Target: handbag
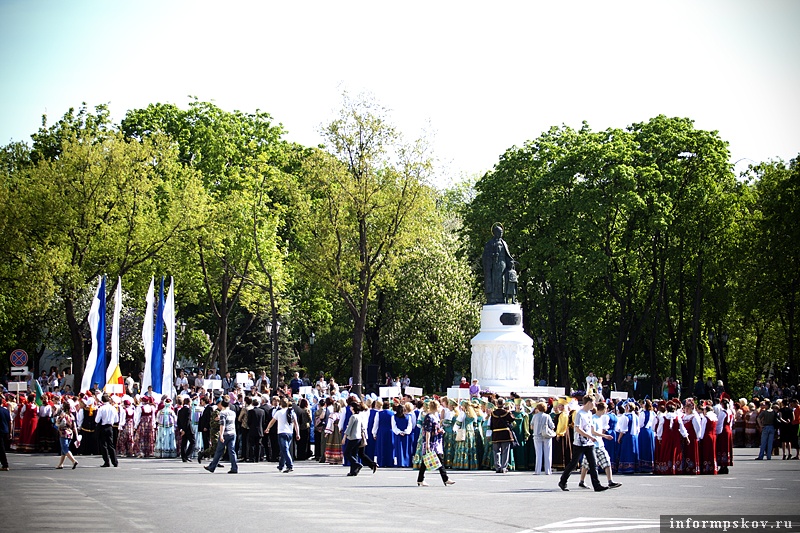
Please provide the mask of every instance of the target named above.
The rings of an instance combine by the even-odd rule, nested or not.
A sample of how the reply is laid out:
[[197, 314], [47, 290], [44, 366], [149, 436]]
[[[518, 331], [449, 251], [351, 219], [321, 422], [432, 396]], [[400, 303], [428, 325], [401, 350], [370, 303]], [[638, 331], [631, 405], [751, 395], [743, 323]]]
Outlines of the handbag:
[[548, 422], [547, 424], [547, 420], [545, 420], [543, 424], [542, 428], [540, 431], [540, 437], [547, 439], [550, 439], [556, 436], [556, 435], [555, 431], [550, 428]]
[[441, 462], [437, 454], [432, 450], [428, 450], [423, 456], [423, 462], [427, 470], [439, 470], [442, 466]]

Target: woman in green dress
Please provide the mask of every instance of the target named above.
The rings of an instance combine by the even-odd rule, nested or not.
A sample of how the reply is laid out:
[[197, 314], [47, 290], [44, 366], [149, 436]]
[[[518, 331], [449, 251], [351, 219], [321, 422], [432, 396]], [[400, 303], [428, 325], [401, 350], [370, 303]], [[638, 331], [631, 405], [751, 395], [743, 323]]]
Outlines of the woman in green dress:
[[[461, 409], [454, 425], [457, 433], [454, 450], [453, 469], [462, 470], [477, 470], [479, 465], [475, 434], [478, 415], [474, 408], [468, 401], [464, 400], [461, 404]], [[462, 430], [463, 440], [458, 440], [459, 430]]]
[[455, 433], [454, 426], [458, 413], [457, 404], [455, 400], [444, 398], [442, 404], [444, 407], [441, 418], [444, 431], [443, 445], [444, 455], [444, 464], [446, 468], [452, 468], [455, 450]]

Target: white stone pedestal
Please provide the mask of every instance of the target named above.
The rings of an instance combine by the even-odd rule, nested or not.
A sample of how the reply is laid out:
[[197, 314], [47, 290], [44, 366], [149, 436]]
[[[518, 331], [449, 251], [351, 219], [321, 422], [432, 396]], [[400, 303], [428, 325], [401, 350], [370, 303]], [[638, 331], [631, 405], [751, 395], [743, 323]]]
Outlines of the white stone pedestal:
[[522, 311], [519, 304], [496, 304], [483, 306], [481, 313], [481, 332], [471, 340], [472, 349], [471, 366], [472, 379], [477, 378], [482, 389], [487, 388], [502, 395], [514, 392], [523, 396], [529, 395], [536, 387], [533, 377], [533, 341], [522, 329]]

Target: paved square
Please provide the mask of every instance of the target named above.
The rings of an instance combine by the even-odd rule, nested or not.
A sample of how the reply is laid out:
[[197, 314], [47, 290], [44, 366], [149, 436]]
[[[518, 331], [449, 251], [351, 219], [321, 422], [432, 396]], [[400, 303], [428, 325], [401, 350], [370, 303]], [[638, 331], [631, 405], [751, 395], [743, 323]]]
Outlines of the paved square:
[[570, 477], [568, 493], [557, 488], [558, 476], [535, 476], [529, 472], [497, 474], [490, 471], [450, 472], [456, 485], [445, 487], [436, 473], [426, 475], [430, 487], [416, 487], [416, 472], [409, 469], [379, 469], [375, 475], [366, 470], [356, 478], [346, 477], [349, 468], [298, 461], [292, 474], [278, 473], [275, 463], [241, 464], [238, 475], [228, 475], [223, 467], [211, 475], [195, 462], [183, 464], [179, 459], [121, 459], [119, 468], [100, 468], [101, 457], [79, 457], [80, 465], [76, 470], [55, 470], [57, 456], [9, 454], [10, 471], [0, 473], [4, 496], [0, 502], [0, 531], [36, 532], [43, 531], [265, 531], [279, 526], [282, 532], [355, 530], [361, 532], [502, 532], [657, 531], [659, 514], [768, 514], [785, 515], [797, 512], [797, 493], [800, 489], [800, 461], [754, 461], [755, 450], [735, 449], [735, 464], [728, 476], [617, 476], [623, 487], [599, 493], [578, 488], [578, 475]]

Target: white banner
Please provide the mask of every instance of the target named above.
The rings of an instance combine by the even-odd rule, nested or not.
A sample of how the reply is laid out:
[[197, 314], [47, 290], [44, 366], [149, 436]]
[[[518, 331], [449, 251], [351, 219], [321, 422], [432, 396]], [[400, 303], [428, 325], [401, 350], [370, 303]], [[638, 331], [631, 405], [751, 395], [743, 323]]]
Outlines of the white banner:
[[92, 385], [91, 381], [97, 364], [98, 352], [97, 334], [100, 315], [100, 303], [99, 296], [102, 283], [102, 277], [101, 275], [94, 298], [92, 302], [88, 318], [90, 328], [92, 343], [90, 352], [86, 362], [81, 384], [80, 392], [88, 391]]
[[170, 277], [170, 286], [165, 303], [163, 311], [163, 320], [167, 336], [166, 347], [164, 352], [163, 365], [162, 393], [167, 394], [171, 397], [175, 396], [174, 381], [175, 338], [175, 314], [174, 291], [174, 278]]
[[405, 394], [412, 396], [422, 396], [423, 394], [423, 389], [420, 387], [413, 387], [409, 386], [405, 388]]
[[146, 308], [142, 333], [142, 337], [144, 348], [145, 363], [141, 387], [142, 392], [146, 392], [148, 387], [152, 385], [152, 357], [153, 335], [154, 295], [154, 278], [151, 276], [151, 282], [146, 297]]
[[110, 381], [115, 371], [119, 364], [119, 341], [120, 325], [121, 303], [122, 296], [121, 281], [121, 277], [118, 277], [118, 282], [115, 294], [114, 312], [112, 321], [111, 344], [111, 353], [106, 375], [106, 383]]
[[379, 391], [381, 398], [392, 398], [401, 395], [401, 387], [379, 387]]

